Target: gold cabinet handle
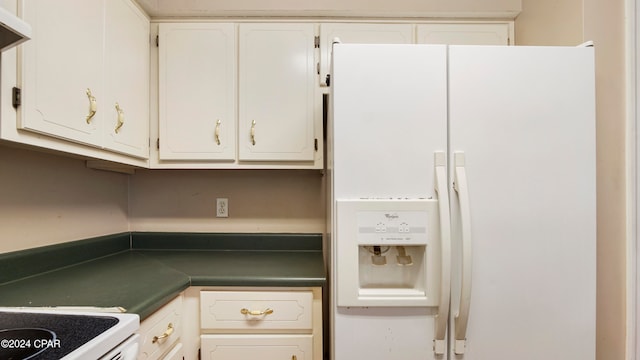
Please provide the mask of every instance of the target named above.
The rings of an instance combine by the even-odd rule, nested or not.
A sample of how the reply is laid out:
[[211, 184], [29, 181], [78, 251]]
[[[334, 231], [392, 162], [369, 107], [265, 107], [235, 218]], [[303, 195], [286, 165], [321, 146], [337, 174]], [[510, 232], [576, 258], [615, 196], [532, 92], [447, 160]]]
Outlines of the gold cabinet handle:
[[97, 111], [97, 103], [96, 98], [92, 95], [91, 91], [88, 87], [86, 92], [89, 102], [89, 113], [86, 117], [86, 120], [87, 124], [90, 124], [92, 119], [96, 113]]
[[273, 313], [274, 311], [273, 309], [269, 308], [266, 309], [262, 311], [258, 310], [251, 310], [244, 308], [243, 308], [240, 310], [241, 314], [248, 315], [260, 316], [265, 315], [269, 315]]
[[292, 355], [292, 356], [291, 360], [297, 360], [297, 356], [296, 355]]
[[115, 128], [115, 133], [119, 133], [120, 129], [124, 124], [124, 113], [123, 111], [117, 102], [115, 104], [115, 108], [117, 112], [117, 124]]
[[218, 119], [216, 123], [215, 132], [215, 140], [218, 146], [219, 145], [221, 144], [220, 137], [220, 129], [221, 121]]
[[256, 143], [255, 138], [255, 127], [256, 123], [254, 119], [252, 122], [252, 123], [250, 135], [251, 135], [251, 140], [253, 146], [254, 144], [254, 147]]
[[156, 343], [169, 337], [174, 331], [174, 329], [172, 323], [169, 323], [166, 330], [165, 331], [162, 335], [158, 336], [154, 336], [152, 340], [152, 343]]

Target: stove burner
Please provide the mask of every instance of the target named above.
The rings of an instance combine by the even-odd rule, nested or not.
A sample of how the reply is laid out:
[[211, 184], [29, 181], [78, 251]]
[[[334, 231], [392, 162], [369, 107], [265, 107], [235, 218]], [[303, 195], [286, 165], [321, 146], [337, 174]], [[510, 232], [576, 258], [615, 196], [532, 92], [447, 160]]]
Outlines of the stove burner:
[[120, 320], [116, 317], [97, 315], [80, 315], [57, 313], [34, 313], [4, 312], [0, 311], [0, 330], [0, 346], [0, 360], [25, 360], [29, 359], [38, 360], [60, 359], [117, 324]]
[[17, 329], [12, 329], [0, 330], [0, 337], [2, 344], [0, 347], [0, 359], [15, 360], [21, 359], [24, 360], [33, 359], [40, 354], [59, 343], [59, 341], [56, 337], [55, 333], [49, 330], [40, 328], [21, 328]]

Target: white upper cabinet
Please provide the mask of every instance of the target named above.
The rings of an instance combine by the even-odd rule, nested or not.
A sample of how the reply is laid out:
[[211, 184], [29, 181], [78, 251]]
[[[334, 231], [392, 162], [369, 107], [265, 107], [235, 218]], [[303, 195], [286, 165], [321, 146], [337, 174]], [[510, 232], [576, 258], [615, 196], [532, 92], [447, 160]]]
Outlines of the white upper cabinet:
[[[103, 72], [104, 62], [102, 41], [104, 9], [93, 1], [79, 0], [51, 1], [24, 0], [22, 13], [25, 21], [31, 25], [33, 30], [33, 39], [22, 45], [22, 96], [23, 102], [19, 119], [21, 128], [91, 145], [96, 145], [100, 143], [99, 121], [95, 114], [91, 117], [90, 112], [91, 97], [95, 97], [94, 108], [101, 111], [103, 97]], [[56, 14], [72, 14], [76, 14], [63, 20]]]
[[[33, 27], [33, 39], [23, 45], [21, 51], [21, 83], [23, 104], [18, 115], [19, 128], [140, 158], [148, 158], [148, 71], [149, 65], [148, 48], [149, 20], [128, 0], [89, 1], [83, 0], [22, 0], [22, 17]], [[63, 14], [74, 14], [62, 19]], [[116, 111], [116, 102], [121, 111]]]
[[322, 140], [314, 138], [314, 117], [315, 71], [314, 50], [315, 24], [273, 23], [263, 24], [247, 23], [239, 25], [239, 161], [313, 161], [316, 153], [316, 142]]
[[221, 160], [234, 161], [236, 157], [236, 105], [237, 78], [236, 63], [236, 28], [234, 24], [222, 23], [164, 23], [159, 25], [159, 160]]
[[[14, 86], [21, 90], [21, 105], [3, 107], [0, 137], [7, 140], [95, 159], [151, 168], [252, 168], [323, 169], [323, 95], [328, 92], [332, 44], [335, 37], [344, 43], [384, 43], [509, 44], [513, 36], [513, 21], [459, 22], [421, 22], [379, 20], [348, 22], [336, 19], [294, 22], [290, 20], [258, 22], [242, 18], [226, 22], [215, 20], [151, 23], [134, 0], [17, 0], [17, 12], [33, 29], [33, 38], [13, 51], [3, 53], [2, 89], [6, 100]], [[150, 28], [158, 35], [159, 47], [150, 47]]]
[[417, 43], [430, 44], [465, 45], [511, 45], [513, 36], [513, 22], [501, 22], [499, 23], [441, 23], [423, 24], [417, 25]]
[[334, 39], [338, 39], [343, 43], [387, 44], [409, 44], [414, 42], [413, 35], [413, 24], [390, 24], [358, 23], [322, 23], [320, 26], [320, 67], [319, 78], [321, 86], [326, 86], [330, 70], [331, 54], [332, 46]]
[[106, 0], [105, 60], [105, 100], [103, 114], [104, 147], [111, 150], [144, 158], [148, 158], [149, 139], [148, 135], [149, 129], [149, 20], [136, 9], [134, 4], [127, 0]]
[[162, 23], [158, 25], [159, 44], [158, 55], [158, 149], [157, 160], [152, 158], [152, 167], [187, 168], [321, 168], [322, 158], [317, 148], [322, 130], [316, 97], [314, 43], [316, 24], [282, 23], [228, 23], [204, 22], [200, 23]]

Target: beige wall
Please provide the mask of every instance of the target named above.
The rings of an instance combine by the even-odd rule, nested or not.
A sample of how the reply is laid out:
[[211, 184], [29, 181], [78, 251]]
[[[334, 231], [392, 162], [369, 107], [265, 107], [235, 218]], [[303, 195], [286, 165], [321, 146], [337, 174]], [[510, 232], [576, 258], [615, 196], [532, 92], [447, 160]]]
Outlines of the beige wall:
[[[322, 192], [322, 175], [320, 171], [292, 170], [285, 171], [269, 170], [142, 170], [131, 177], [130, 205], [130, 217], [131, 229], [135, 231], [185, 231], [208, 232], [283, 232], [322, 233], [324, 229], [324, 198]], [[229, 198], [229, 218], [215, 218], [215, 201], [217, 197]]]
[[[132, 230], [137, 231], [252, 232], [279, 232], [320, 233], [324, 231], [324, 196], [322, 192], [322, 175], [320, 171], [286, 171], [166, 170], [160, 171], [138, 170], [134, 176], [88, 169], [81, 160], [0, 145], [0, 253]], [[216, 196], [229, 198], [230, 218], [216, 218], [214, 212]]]
[[598, 287], [597, 302], [598, 306], [597, 353], [598, 359], [607, 360], [623, 360], [625, 355], [625, 274], [626, 270], [625, 239], [626, 220], [625, 215], [626, 200], [625, 187], [625, 53], [625, 30], [624, 0], [584, 0], [584, 23], [585, 39], [593, 39], [596, 50], [597, 142], [598, 195]]
[[120, 174], [86, 169], [83, 161], [31, 151], [0, 146], [0, 253], [47, 245], [113, 233], [128, 231], [127, 206], [128, 176]]
[[625, 105], [624, 0], [523, 0], [523, 11], [516, 21], [516, 43], [520, 45], [575, 45], [588, 40], [594, 41], [596, 51], [597, 141], [597, 200], [598, 204], [597, 285], [597, 360], [625, 360], [625, 275], [626, 267], [625, 240]]
[[558, 45], [571, 46], [583, 43], [583, 17], [582, 6], [583, 0], [522, 0], [522, 12], [517, 18], [515, 24], [515, 35], [516, 45]]

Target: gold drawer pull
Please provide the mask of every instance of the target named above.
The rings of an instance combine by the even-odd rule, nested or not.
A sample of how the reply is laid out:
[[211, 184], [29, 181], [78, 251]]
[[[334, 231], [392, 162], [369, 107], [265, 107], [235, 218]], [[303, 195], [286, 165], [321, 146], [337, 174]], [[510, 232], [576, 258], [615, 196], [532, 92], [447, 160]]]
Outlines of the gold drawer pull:
[[297, 356], [296, 355], [292, 355], [292, 356], [291, 360], [297, 360]]
[[240, 310], [241, 314], [259, 316], [272, 314], [274, 311], [273, 309], [269, 308], [265, 309], [264, 311], [256, 310], [251, 310], [244, 308], [243, 308]]
[[219, 145], [221, 144], [220, 137], [220, 131], [221, 121], [218, 119], [216, 123], [215, 132], [215, 140], [217, 145]]
[[89, 102], [89, 113], [86, 117], [86, 120], [87, 124], [90, 124], [92, 119], [96, 113], [97, 111], [97, 102], [96, 98], [92, 95], [91, 91], [88, 87], [86, 92]]
[[173, 333], [174, 329], [172, 323], [169, 323], [167, 327], [167, 329], [162, 335], [158, 336], [154, 336], [152, 340], [152, 343], [156, 343], [167, 338]]
[[252, 122], [250, 133], [251, 141], [252, 145], [256, 146], [255, 135], [255, 129], [256, 123], [254, 119]]
[[121, 108], [117, 102], [115, 103], [115, 107], [117, 114], [117, 124], [115, 128], [115, 133], [119, 133], [119, 132], [121, 128], [124, 124], [124, 112]]

